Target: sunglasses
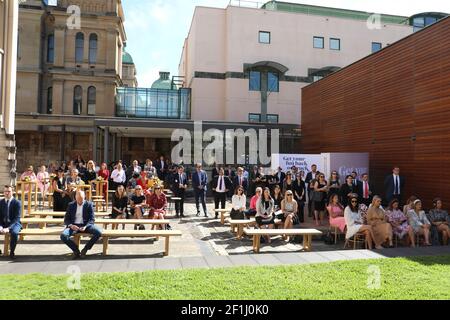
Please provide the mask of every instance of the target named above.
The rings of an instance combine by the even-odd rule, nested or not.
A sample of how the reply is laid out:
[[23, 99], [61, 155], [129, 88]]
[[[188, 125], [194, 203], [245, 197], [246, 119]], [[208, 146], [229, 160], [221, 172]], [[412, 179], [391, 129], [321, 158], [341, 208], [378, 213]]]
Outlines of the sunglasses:
[[358, 201], [356, 200], [352, 200], [351, 203], [358, 203]]

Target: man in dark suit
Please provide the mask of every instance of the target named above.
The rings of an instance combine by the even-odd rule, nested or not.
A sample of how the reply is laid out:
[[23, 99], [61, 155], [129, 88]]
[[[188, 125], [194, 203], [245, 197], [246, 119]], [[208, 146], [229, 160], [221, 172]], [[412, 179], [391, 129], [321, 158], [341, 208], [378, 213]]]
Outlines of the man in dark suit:
[[166, 161], [164, 160], [164, 156], [161, 156], [160, 159], [155, 162], [155, 167], [157, 170], [157, 174], [159, 179], [164, 182], [165, 181], [166, 175], [168, 169], [168, 165]]
[[398, 167], [394, 167], [392, 174], [387, 176], [384, 181], [385, 193], [387, 203], [389, 203], [394, 199], [400, 200], [399, 201], [401, 205], [402, 203], [402, 196], [404, 191], [405, 183], [405, 178], [401, 176], [400, 175], [400, 168]]
[[369, 175], [365, 172], [362, 176], [362, 180], [359, 185], [358, 193], [359, 197], [361, 203], [365, 204], [368, 207], [371, 203], [373, 198], [374, 192], [373, 186], [371, 182], [369, 180]]
[[283, 184], [286, 177], [286, 175], [283, 171], [281, 167], [278, 167], [278, 171], [276, 174], [277, 179], [278, 183], [278, 184], [280, 187], [280, 189], [283, 189]]
[[[60, 239], [74, 252], [74, 259], [86, 256], [87, 252], [91, 249], [101, 236], [102, 234], [101, 230], [94, 224], [95, 220], [93, 204], [85, 200], [85, 192], [80, 190], [76, 192], [75, 199], [77, 200], [69, 204], [64, 221], [66, 228], [62, 233]], [[93, 235], [92, 237], [81, 252], [78, 247], [70, 238], [78, 233], [85, 233]]]
[[359, 193], [359, 191], [362, 187], [361, 181], [358, 180], [358, 175], [356, 171], [353, 171], [351, 175], [352, 175], [353, 179], [354, 190], [357, 190]]
[[205, 197], [206, 198], [207, 187], [208, 179], [206, 172], [202, 168], [202, 164], [198, 163], [196, 166], [196, 171], [192, 175], [192, 183], [194, 191], [196, 205], [197, 211], [197, 216], [200, 216], [200, 202], [201, 202], [203, 210], [205, 217], [209, 217], [208, 216]]
[[[4, 194], [5, 198], [0, 201], [0, 234], [9, 234], [10, 238], [10, 258], [13, 259], [15, 258], [15, 250], [17, 243], [19, 234], [22, 228], [20, 221], [21, 215], [21, 203], [13, 197], [13, 188], [10, 186], [4, 186]], [[1, 249], [0, 252], [1, 255]]]
[[174, 201], [175, 205], [176, 217], [181, 217], [181, 218], [185, 217], [184, 213], [184, 209], [185, 193], [188, 183], [188, 180], [186, 175], [184, 172], [184, 168], [183, 166], [179, 166], [176, 174], [173, 174], [172, 181], [172, 191], [175, 197], [177, 197], [181, 199], [181, 200]]
[[245, 193], [247, 193], [248, 187], [248, 180], [244, 175], [244, 169], [241, 167], [240, 166], [237, 170], [237, 174], [234, 178], [232, 182], [233, 182], [233, 187], [235, 190], [238, 186], [242, 186], [244, 190]]
[[[214, 178], [212, 183], [212, 187], [214, 192], [214, 195], [215, 209], [219, 209], [219, 202], [221, 206], [221, 209], [225, 209], [226, 196], [227, 196], [228, 191], [232, 188], [232, 184], [230, 180], [227, 176], [224, 175], [224, 169], [220, 167], [219, 171], [219, 175]], [[216, 211], [215, 216], [216, 220], [218, 218], [218, 214]]]
[[306, 177], [305, 182], [307, 184], [308, 204], [308, 213], [309, 217], [312, 217], [312, 202], [313, 204], [312, 198], [314, 187], [311, 182], [317, 178], [318, 173], [317, 169], [317, 165], [313, 164], [311, 167], [311, 171], [307, 173]]

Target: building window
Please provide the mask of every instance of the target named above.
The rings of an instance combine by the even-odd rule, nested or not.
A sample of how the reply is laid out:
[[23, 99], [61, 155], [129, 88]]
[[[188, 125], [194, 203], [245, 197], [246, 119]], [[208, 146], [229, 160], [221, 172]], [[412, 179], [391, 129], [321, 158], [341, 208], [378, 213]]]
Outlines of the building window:
[[382, 44], [377, 42], [372, 42], [372, 53], [374, 53], [382, 49]]
[[261, 121], [261, 115], [259, 114], [250, 113], [249, 116], [249, 123], [260, 123]]
[[270, 123], [279, 123], [279, 117], [278, 115], [274, 115], [271, 114], [267, 115], [267, 122]]
[[90, 35], [89, 44], [89, 64], [95, 64], [97, 60], [97, 53], [98, 37], [96, 34], [92, 34]]
[[[249, 123], [261, 123], [261, 114], [254, 113], [250, 113], [249, 116]], [[279, 115], [271, 114], [267, 114], [267, 123], [279, 123]]]
[[314, 37], [313, 40], [313, 44], [314, 48], [323, 49], [324, 49], [324, 38], [322, 37]]
[[88, 88], [88, 115], [95, 115], [96, 103], [96, 88], [92, 86]]
[[336, 38], [331, 38], [330, 41], [330, 49], [333, 50], [340, 50], [341, 48], [340, 39]]
[[279, 92], [279, 77], [277, 73], [272, 72], [268, 72], [268, 91], [271, 92]]
[[259, 34], [259, 43], [266, 44], [270, 44], [271, 40], [271, 36], [270, 32], [262, 31], [260, 31]]
[[84, 34], [80, 32], [81, 33], [77, 33], [76, 38], [75, 55], [75, 59], [76, 63], [81, 63], [83, 62], [84, 50]]
[[74, 88], [73, 105], [73, 114], [76, 115], [81, 115], [82, 111], [82, 101], [83, 91], [81, 86], [77, 86]]
[[54, 63], [54, 35], [52, 34], [50, 35], [48, 35], [47, 42], [47, 62], [50, 63]]
[[47, 114], [52, 114], [53, 111], [52, 106], [53, 96], [53, 92], [52, 87], [49, 87], [47, 93]]
[[252, 91], [261, 91], [261, 73], [257, 71], [250, 71], [249, 90]]

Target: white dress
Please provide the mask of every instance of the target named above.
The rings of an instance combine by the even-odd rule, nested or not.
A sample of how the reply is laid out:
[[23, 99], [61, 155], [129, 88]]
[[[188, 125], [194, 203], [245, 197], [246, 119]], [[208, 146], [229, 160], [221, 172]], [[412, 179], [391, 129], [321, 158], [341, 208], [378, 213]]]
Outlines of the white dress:
[[350, 239], [351, 238], [356, 234], [357, 234], [363, 225], [362, 220], [363, 222], [363, 220], [360, 213], [358, 212], [352, 212], [352, 211], [349, 206], [347, 206], [344, 212], [344, 216], [347, 227], [346, 239]]

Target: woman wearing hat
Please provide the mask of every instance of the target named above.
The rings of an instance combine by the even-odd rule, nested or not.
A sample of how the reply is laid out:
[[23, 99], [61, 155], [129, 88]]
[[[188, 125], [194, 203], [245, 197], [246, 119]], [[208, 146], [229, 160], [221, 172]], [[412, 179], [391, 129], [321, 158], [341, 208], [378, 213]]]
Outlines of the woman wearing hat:
[[410, 226], [414, 229], [415, 234], [423, 235], [425, 239], [425, 246], [431, 246], [430, 241], [430, 232], [431, 224], [427, 218], [425, 213], [422, 209], [422, 201], [418, 199], [413, 202], [413, 209], [408, 211], [408, 217]]

